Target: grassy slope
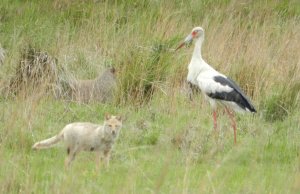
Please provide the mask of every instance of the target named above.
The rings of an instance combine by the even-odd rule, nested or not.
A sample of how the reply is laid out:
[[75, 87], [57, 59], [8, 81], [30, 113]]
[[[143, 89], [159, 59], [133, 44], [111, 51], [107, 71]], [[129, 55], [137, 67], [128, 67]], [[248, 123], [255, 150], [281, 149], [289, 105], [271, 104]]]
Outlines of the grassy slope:
[[[177, 3], [150, 1], [123, 1], [91, 3], [71, 3], [67, 1], [49, 1], [45, 3], [10, 1], [1, 3], [0, 40], [8, 55], [0, 74], [1, 78], [10, 78], [19, 59], [19, 51], [26, 45], [31, 44], [49, 52], [78, 77], [87, 78], [92, 77], [106, 65], [112, 63], [120, 69], [120, 90], [118, 97], [121, 106], [99, 104], [81, 105], [54, 100], [50, 97], [33, 96], [27, 99], [0, 99], [0, 131], [0, 189], [1, 193], [157, 193], [296, 193], [300, 192], [299, 151], [299, 122], [300, 114], [298, 101], [279, 94], [283, 88], [294, 88], [299, 78], [299, 3], [295, 1], [254, 1], [250, 3], [239, 3], [235, 1], [192, 1], [188, 3]], [[220, 126], [221, 132], [217, 142], [213, 132], [210, 109], [200, 96], [193, 103], [189, 102], [182, 92], [180, 85], [186, 74], [186, 68], [190, 55], [190, 48], [175, 55], [167, 49], [174, 48], [189, 31], [191, 27], [200, 24], [206, 28], [206, 39], [203, 52], [204, 57], [219, 70], [230, 75], [241, 85], [252, 98], [260, 112], [255, 116], [238, 116], [238, 146], [233, 146], [232, 131], [226, 116], [220, 115]], [[105, 112], [112, 112], [125, 115], [127, 119], [114, 151], [110, 169], [96, 172], [93, 154], [81, 153], [68, 173], [63, 170], [64, 150], [58, 147], [40, 152], [30, 151], [33, 142], [53, 135], [67, 123], [75, 121], [101, 122]], [[274, 104], [283, 102], [294, 102], [294, 107], [285, 107], [289, 113], [282, 121], [266, 122], [268, 112], [278, 110]], [[151, 102], [142, 106], [136, 106], [134, 101], [141, 101], [139, 90], [150, 82], [155, 84], [155, 94]], [[159, 61], [154, 50], [160, 45], [168, 51], [158, 53]], [[136, 97], [131, 101], [128, 95]]]

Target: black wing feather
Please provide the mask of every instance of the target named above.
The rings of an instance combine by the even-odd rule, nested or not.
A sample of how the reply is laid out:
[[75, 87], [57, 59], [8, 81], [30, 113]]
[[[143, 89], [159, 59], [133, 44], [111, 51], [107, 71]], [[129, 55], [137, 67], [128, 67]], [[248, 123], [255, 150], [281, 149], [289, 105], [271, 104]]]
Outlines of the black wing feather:
[[208, 96], [215, 99], [227, 101], [231, 101], [237, 103], [241, 108], [246, 109], [246, 108], [250, 110], [252, 112], [256, 112], [255, 108], [254, 107], [251, 103], [247, 96], [246, 96], [240, 88], [234, 81], [229, 78], [226, 78], [222, 76], [216, 76], [215, 75], [214, 80], [222, 85], [231, 87], [232, 89], [233, 87], [233, 91], [229, 92], [221, 92], [209, 93]]

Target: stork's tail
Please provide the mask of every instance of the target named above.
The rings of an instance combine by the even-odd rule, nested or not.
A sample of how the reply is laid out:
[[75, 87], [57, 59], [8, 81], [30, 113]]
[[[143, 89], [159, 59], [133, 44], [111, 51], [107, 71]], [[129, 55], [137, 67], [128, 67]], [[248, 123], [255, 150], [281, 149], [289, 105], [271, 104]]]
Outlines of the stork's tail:
[[53, 147], [54, 145], [55, 144], [62, 140], [63, 138], [63, 132], [60, 132], [59, 134], [55, 136], [48, 139], [43, 140], [36, 143], [32, 146], [32, 149], [45, 149]]

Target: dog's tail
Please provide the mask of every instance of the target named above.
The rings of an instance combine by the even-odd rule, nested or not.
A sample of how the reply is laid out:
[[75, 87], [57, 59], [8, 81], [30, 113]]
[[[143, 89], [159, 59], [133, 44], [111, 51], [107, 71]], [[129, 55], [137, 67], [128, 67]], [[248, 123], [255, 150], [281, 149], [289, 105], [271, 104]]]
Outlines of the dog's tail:
[[45, 149], [53, 147], [54, 145], [55, 144], [62, 140], [63, 138], [63, 131], [61, 132], [57, 135], [48, 139], [43, 140], [36, 143], [32, 146], [32, 149]]

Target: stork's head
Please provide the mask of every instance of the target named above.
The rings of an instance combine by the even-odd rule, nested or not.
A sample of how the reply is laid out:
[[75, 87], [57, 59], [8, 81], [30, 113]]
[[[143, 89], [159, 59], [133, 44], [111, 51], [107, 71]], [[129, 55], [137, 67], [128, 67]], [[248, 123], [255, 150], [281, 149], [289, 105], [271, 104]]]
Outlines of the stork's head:
[[185, 39], [184, 42], [179, 45], [176, 49], [177, 50], [181, 48], [185, 45], [188, 45], [192, 43], [194, 39], [195, 40], [202, 39], [203, 41], [204, 37], [204, 29], [201, 27], [195, 27], [191, 32]]

